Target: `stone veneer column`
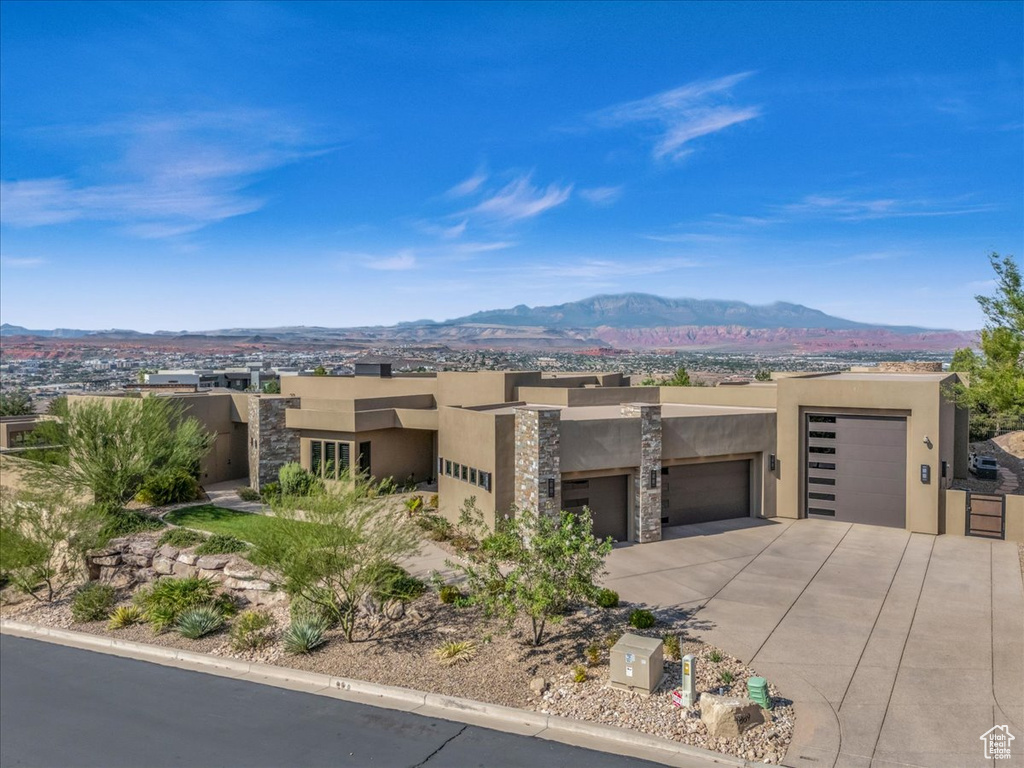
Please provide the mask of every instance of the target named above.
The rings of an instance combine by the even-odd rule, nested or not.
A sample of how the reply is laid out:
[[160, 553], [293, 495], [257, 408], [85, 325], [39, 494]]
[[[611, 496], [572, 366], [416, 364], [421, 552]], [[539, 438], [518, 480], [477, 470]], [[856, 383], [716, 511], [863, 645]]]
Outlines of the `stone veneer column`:
[[[659, 541], [662, 537], [661, 523], [662, 511], [662, 484], [661, 468], [662, 446], [661, 404], [631, 403], [621, 405], [621, 415], [632, 418], [639, 417], [641, 431], [640, 452], [640, 463], [634, 475], [633, 500], [634, 532], [635, 540], [640, 543]], [[655, 479], [655, 487], [651, 487], [652, 471]]]
[[286, 409], [300, 407], [300, 398], [265, 395], [248, 395], [248, 437], [249, 479], [252, 488], [258, 490], [269, 483], [278, 481], [279, 470], [285, 463], [300, 461], [300, 439], [299, 432], [286, 427]]
[[[524, 406], [515, 409], [515, 474], [514, 503], [517, 509], [530, 509], [539, 514], [558, 516], [561, 510], [560, 435], [560, 411], [556, 408]], [[554, 479], [554, 496], [549, 498], [548, 491], [549, 479]]]

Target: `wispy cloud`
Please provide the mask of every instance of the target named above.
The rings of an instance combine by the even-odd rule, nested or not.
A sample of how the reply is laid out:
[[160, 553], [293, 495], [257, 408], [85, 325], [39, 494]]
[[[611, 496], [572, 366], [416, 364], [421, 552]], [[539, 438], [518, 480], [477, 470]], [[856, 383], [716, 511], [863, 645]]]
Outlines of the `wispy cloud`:
[[610, 206], [621, 197], [623, 190], [623, 186], [603, 186], [597, 187], [580, 189], [579, 193], [582, 198], [593, 205], [600, 207]]
[[798, 202], [776, 207], [781, 213], [797, 216], [822, 216], [847, 221], [894, 218], [955, 216], [983, 212], [995, 209], [995, 205], [967, 203], [962, 199], [946, 200], [883, 198], [860, 198], [844, 195], [808, 195]]
[[626, 261], [588, 258], [570, 261], [531, 266], [530, 275], [538, 274], [556, 278], [564, 278], [588, 281], [640, 276], [664, 273], [679, 269], [699, 267], [703, 263], [691, 258], [675, 257], [659, 259]]
[[487, 218], [508, 222], [532, 218], [564, 203], [569, 199], [573, 188], [572, 183], [564, 186], [553, 183], [544, 188], [533, 186], [531, 175], [525, 174], [516, 178], [501, 189], [472, 208], [466, 213], [481, 215]]
[[464, 197], [472, 194], [479, 190], [488, 178], [488, 174], [484, 170], [479, 170], [471, 176], [465, 179], [449, 189], [445, 195], [449, 197]]
[[369, 256], [365, 258], [365, 266], [370, 269], [382, 271], [406, 271], [414, 269], [417, 265], [417, 260], [415, 252], [410, 249], [401, 251], [391, 256], [379, 257]]
[[0, 221], [11, 227], [32, 227], [78, 221], [95, 221], [119, 224], [126, 233], [142, 238], [164, 238], [198, 230], [211, 224], [259, 210], [266, 202], [248, 190], [259, 174], [327, 151], [314, 146], [304, 131], [275, 113], [251, 110], [226, 110], [170, 116], [133, 116], [116, 123], [45, 131], [55, 139], [60, 132], [68, 141], [102, 142], [105, 149], [112, 146], [119, 157], [113, 164], [84, 169], [87, 175], [106, 177], [98, 183], [83, 183], [70, 176], [0, 181]]
[[736, 106], [726, 103], [734, 86], [750, 76], [752, 72], [743, 72], [715, 79], [697, 81], [641, 99], [612, 106], [593, 114], [594, 122], [607, 127], [619, 127], [636, 124], [653, 124], [659, 127], [659, 134], [652, 155], [657, 159], [680, 160], [693, 151], [688, 145], [695, 139], [761, 116], [763, 110], [758, 106]]
[[46, 259], [38, 257], [14, 257], [2, 256], [0, 259], [0, 266], [16, 269], [28, 269], [38, 267], [47, 263]]

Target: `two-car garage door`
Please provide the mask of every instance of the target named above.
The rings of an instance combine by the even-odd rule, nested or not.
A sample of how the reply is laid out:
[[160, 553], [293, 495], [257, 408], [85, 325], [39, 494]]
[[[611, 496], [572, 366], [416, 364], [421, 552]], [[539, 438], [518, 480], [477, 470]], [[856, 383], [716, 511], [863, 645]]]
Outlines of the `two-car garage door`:
[[837, 414], [809, 414], [806, 418], [806, 481], [805, 506], [807, 517], [905, 528], [906, 502], [906, 419], [901, 417], [858, 416]]

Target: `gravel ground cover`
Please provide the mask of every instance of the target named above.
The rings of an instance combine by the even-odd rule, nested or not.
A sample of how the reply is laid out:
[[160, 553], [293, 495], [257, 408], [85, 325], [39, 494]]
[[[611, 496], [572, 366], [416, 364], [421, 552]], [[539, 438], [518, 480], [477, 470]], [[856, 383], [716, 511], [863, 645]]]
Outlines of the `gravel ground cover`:
[[[994, 439], [971, 443], [970, 450], [980, 454], [994, 457], [1001, 467], [1009, 469], [1018, 479], [1018, 493], [1024, 492], [1024, 433], [1017, 432], [1004, 435]], [[968, 478], [955, 481], [955, 487], [969, 490], [979, 493], [997, 493], [1001, 483], [1000, 479], [990, 480], [978, 478], [975, 474], [968, 473]]]
[[[686, 616], [663, 615], [651, 630], [638, 631], [627, 625], [632, 606], [625, 603], [614, 609], [584, 608], [550, 628], [550, 635], [539, 648], [526, 644], [526, 625], [509, 628], [505, 622], [486, 618], [476, 607], [458, 608], [441, 603], [432, 591], [410, 604], [402, 619], [378, 622], [370, 636], [364, 622], [356, 642], [346, 643], [338, 630], [328, 630], [326, 644], [309, 655], [287, 655], [279, 639], [290, 618], [285, 604], [268, 608], [276, 622], [272, 644], [258, 651], [234, 652], [226, 629], [195, 641], [171, 632], [156, 635], [146, 624], [110, 631], [104, 622], [75, 623], [70, 613], [70, 594], [48, 606], [29, 601], [2, 606], [4, 617], [45, 625], [153, 644], [451, 695], [617, 726], [753, 760], [774, 763], [782, 761], [793, 733], [794, 717], [793, 705], [769, 685], [775, 704], [763, 725], [756, 726], [738, 739], [711, 739], [699, 716], [699, 707], [683, 710], [671, 705], [671, 691], [680, 679], [680, 663], [675, 660], [665, 660], [669, 683], [649, 697], [608, 688], [608, 650], [621, 631], [659, 637], [668, 632], [683, 636], [682, 652], [698, 655], [698, 691], [745, 695], [746, 679], [756, 673], [723, 652], [687, 638], [682, 626]], [[434, 650], [446, 642], [472, 640], [476, 651], [471, 659], [449, 665], [436, 660]], [[574, 667], [586, 666], [586, 681], [573, 681]], [[728, 671], [735, 677], [730, 685], [723, 685], [720, 673]], [[588, 661], [587, 649], [594, 644], [601, 650]], [[130, 595], [122, 593], [119, 605], [130, 604]], [[537, 678], [544, 678], [544, 690], [537, 690]]]

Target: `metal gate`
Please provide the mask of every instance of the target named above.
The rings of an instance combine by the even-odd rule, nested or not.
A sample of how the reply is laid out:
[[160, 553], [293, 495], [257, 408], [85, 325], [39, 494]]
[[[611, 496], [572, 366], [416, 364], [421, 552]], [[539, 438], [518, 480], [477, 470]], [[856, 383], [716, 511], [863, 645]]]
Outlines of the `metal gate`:
[[1004, 539], [1005, 533], [1005, 496], [997, 494], [987, 494], [968, 492], [967, 497], [966, 520], [966, 535], [994, 539]]

